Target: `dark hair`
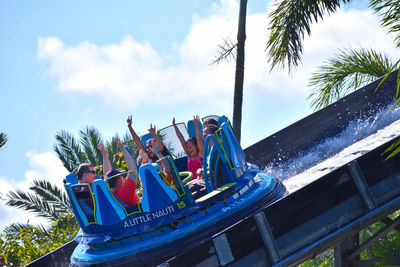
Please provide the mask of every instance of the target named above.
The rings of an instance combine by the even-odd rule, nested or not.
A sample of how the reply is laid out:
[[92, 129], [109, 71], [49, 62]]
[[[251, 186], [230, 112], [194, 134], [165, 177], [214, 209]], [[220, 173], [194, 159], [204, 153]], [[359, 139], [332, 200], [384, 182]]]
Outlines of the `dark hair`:
[[213, 124], [208, 124], [204, 129], [208, 136], [208, 134], [214, 134], [216, 134], [214, 133], [218, 130], [218, 126], [217, 126]]
[[[108, 171], [106, 175], [107, 180], [106, 180], [110, 188], [116, 187], [115, 186], [119, 178], [125, 173], [124, 171], [120, 171], [116, 169], [111, 169], [113, 170]], [[114, 178], [109, 179], [109, 177], [112, 177]], [[120, 176], [116, 176], [116, 175], [120, 174]]]
[[185, 142], [190, 143], [194, 145], [197, 146], [197, 139], [193, 137], [191, 138], [190, 138]]
[[89, 171], [89, 168], [93, 165], [90, 163], [83, 163], [81, 164], [80, 164], [77, 170], [76, 175], [79, 181], [80, 179], [81, 181], [83, 174], [87, 171]]
[[116, 176], [118, 177], [114, 177], [110, 179], [107, 179], [107, 182], [110, 188], [110, 189], [114, 187], [115, 187], [116, 184], [118, 180], [121, 176]]
[[214, 125], [218, 127], [218, 123], [217, 120], [216, 120], [212, 118], [210, 118], [206, 119], [203, 123], [204, 128], [205, 127], [209, 125]]

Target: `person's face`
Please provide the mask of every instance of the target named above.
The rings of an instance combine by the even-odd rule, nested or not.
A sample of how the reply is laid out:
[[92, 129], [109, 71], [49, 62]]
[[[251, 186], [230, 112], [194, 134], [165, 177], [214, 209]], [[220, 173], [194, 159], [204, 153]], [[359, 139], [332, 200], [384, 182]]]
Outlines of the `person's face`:
[[119, 187], [124, 181], [124, 177], [122, 176], [121, 175], [118, 179], [117, 183], [117, 187]]
[[90, 184], [95, 180], [96, 174], [95, 170], [94, 170], [93, 166], [89, 166], [89, 169], [86, 171], [84, 173], [82, 177], [81, 182], [86, 183], [90, 183]]
[[155, 140], [149, 140], [148, 142], [147, 140], [146, 149], [146, 150], [151, 157], [153, 157], [155, 155], [152, 150], [152, 148], [155, 142]]
[[198, 150], [196, 146], [190, 142], [187, 142], [187, 148], [189, 152], [189, 155], [193, 157], [197, 155], [198, 154]]

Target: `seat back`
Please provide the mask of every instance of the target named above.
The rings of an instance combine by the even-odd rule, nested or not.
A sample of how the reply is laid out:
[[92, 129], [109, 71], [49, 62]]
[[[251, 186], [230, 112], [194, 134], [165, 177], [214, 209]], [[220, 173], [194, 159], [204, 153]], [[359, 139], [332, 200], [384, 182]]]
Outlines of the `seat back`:
[[78, 182], [78, 180], [76, 176], [72, 173], [70, 173], [70, 174], [66, 176], [66, 182], [71, 184], [71, 185], [79, 183]]
[[170, 175], [173, 182], [173, 186], [172, 187], [178, 195], [178, 197], [182, 198], [183, 197], [186, 204], [190, 204], [194, 203], [194, 200], [190, 191], [188, 187], [183, 185], [178, 169], [174, 162], [174, 161], [170, 156], [166, 156], [158, 161], [157, 162], [159, 168], [161, 171], [164, 167], [165, 171], [164, 172], [160, 172], [161, 176], [165, 174], [162, 174], [168, 172], [167, 175]]
[[122, 204], [114, 195], [110, 190], [109, 186], [107, 184], [104, 180], [95, 180], [92, 185], [95, 203], [97, 208], [96, 213], [96, 219], [98, 224], [105, 225], [109, 225], [114, 224], [118, 222], [127, 217], [127, 213]]
[[230, 124], [229, 120], [228, 119], [225, 115], [223, 115], [219, 117], [218, 120], [218, 125], [220, 128], [222, 124], [225, 123]]
[[[215, 136], [209, 135], [206, 139], [204, 151], [203, 166], [204, 169], [209, 169], [205, 173], [206, 186], [208, 191], [213, 190], [225, 184], [234, 182], [238, 178], [245, 172], [248, 167], [244, 153], [241, 147], [237, 141], [230, 126], [228, 121], [222, 123]], [[212, 139], [214, 141], [214, 145], [212, 148], [209, 144]]]
[[178, 196], [174, 189], [167, 185], [162, 179], [158, 173], [158, 169], [156, 165], [150, 164], [145, 164], [140, 167], [139, 170], [140, 175], [143, 188], [142, 203], [142, 210], [146, 212], [157, 210], [167, 207], [178, 199]]
[[[206, 186], [208, 193], [223, 185], [224, 184], [232, 182], [234, 180], [230, 171], [229, 165], [220, 145], [219, 141], [216, 136], [212, 135], [208, 135], [205, 142], [204, 148], [203, 169], [208, 171], [204, 171], [204, 177]], [[213, 140], [214, 145], [210, 147], [210, 141]]]
[[[193, 123], [193, 120], [189, 120], [187, 123], [187, 129], [189, 137], [190, 138], [196, 138], [196, 131], [195, 127]], [[202, 123], [201, 122], [199, 123], [200, 133], [202, 133], [203, 129]]]
[[92, 191], [89, 184], [72, 184], [68, 182], [65, 185], [67, 193], [71, 202], [71, 206], [80, 227], [83, 228], [89, 225], [89, 224], [93, 224], [97, 223], [96, 218], [96, 207], [95, 202]]
[[246, 158], [244, 153], [241, 147], [233, 133], [232, 129], [228, 123], [225, 122], [221, 124], [219, 134], [218, 132], [218, 137], [223, 150], [224, 154], [227, 159], [229, 166], [231, 170], [235, 170], [235, 177], [240, 176], [247, 167]]
[[149, 133], [142, 135], [140, 139], [141, 141], [141, 142], [146, 149], [146, 141], [150, 139], [151, 139], [155, 138]]

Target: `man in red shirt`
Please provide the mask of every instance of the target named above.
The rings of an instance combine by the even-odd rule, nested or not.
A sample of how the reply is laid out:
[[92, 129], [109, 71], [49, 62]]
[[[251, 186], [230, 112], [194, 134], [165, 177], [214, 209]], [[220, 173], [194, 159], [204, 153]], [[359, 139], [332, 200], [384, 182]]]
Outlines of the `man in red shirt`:
[[[111, 169], [106, 175], [107, 181], [112, 191], [116, 197], [129, 206], [138, 204], [139, 200], [139, 197], [136, 192], [137, 186], [136, 179], [132, 179], [130, 175], [132, 173], [128, 173], [128, 175], [125, 180], [122, 175], [127, 172], [120, 171], [115, 169]], [[110, 177], [114, 177], [110, 179]]]
[[[126, 149], [123, 143], [118, 139], [116, 139], [117, 146], [122, 152], [124, 156], [125, 161], [128, 167], [129, 172], [121, 171], [112, 168], [111, 163], [108, 157], [108, 150], [103, 144], [99, 144], [97, 148], [101, 151], [103, 158], [103, 173], [105, 174], [105, 178], [111, 190], [114, 194], [117, 197], [128, 206], [135, 205], [139, 203], [139, 197], [136, 192], [137, 186], [137, 182], [138, 172], [136, 164], [133, 157], [131, 155]], [[121, 174], [126, 174], [124, 173], [128, 173], [128, 174], [125, 180]]]

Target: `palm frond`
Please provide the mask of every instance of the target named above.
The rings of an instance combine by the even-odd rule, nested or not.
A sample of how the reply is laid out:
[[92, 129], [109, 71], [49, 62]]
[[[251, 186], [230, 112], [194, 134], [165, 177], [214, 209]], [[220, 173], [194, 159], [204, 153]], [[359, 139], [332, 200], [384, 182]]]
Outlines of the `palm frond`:
[[67, 212], [61, 209], [56, 205], [52, 202], [43, 201], [41, 196], [20, 190], [15, 191], [10, 191], [6, 196], [6, 200], [5, 204], [9, 206], [14, 207], [28, 211], [32, 212], [38, 216], [52, 220], [56, 220], [60, 216], [67, 213]]
[[118, 155], [120, 152], [117, 146], [115, 139], [118, 138], [119, 140], [119, 136], [117, 135], [111, 139], [111, 141], [106, 141], [106, 145], [108, 148], [108, 152], [109, 158], [111, 162], [112, 166], [112, 168], [118, 168], [116, 161], [114, 160], [114, 156]]
[[54, 204], [59, 206], [61, 209], [67, 213], [72, 213], [72, 212], [69, 199], [67, 195], [64, 190], [58, 187], [50, 182], [46, 180], [35, 180], [34, 179], [33, 184], [30, 188], [30, 190], [34, 191], [37, 195], [41, 197], [43, 201], [46, 201], [54, 203]]
[[102, 163], [102, 157], [101, 152], [97, 149], [97, 145], [103, 141], [99, 132], [96, 128], [92, 127], [86, 127], [85, 129], [80, 131], [80, 137], [81, 135], [80, 141], [83, 147], [84, 152], [86, 156], [87, 160], [95, 166], [101, 165]]
[[29, 224], [29, 219], [27, 223], [13, 223], [10, 225], [5, 227], [3, 231], [7, 233], [8, 234], [14, 235], [16, 236], [21, 230], [26, 229], [30, 227], [33, 227], [40, 230], [45, 236], [50, 237], [50, 234], [48, 230], [42, 225], [33, 225]]
[[69, 132], [62, 130], [56, 134], [57, 144], [53, 147], [60, 160], [61, 160], [64, 166], [68, 171], [73, 172], [79, 165], [81, 163], [85, 162], [85, 157], [81, 148], [79, 144], [73, 136]]
[[29, 227], [30, 226], [29, 221], [29, 219], [27, 223], [13, 223], [10, 225], [5, 227], [4, 230], [6, 232], [10, 233], [14, 235], [18, 233], [21, 229], [25, 229]]
[[270, 34], [266, 49], [269, 56], [269, 62], [271, 62], [271, 70], [277, 66], [281, 66], [283, 68], [287, 65], [289, 73], [292, 68], [296, 68], [301, 60], [300, 58], [303, 51], [303, 42], [305, 32], [309, 35], [311, 31], [310, 27], [311, 23], [316, 22], [325, 15], [335, 12], [340, 6], [341, 2], [346, 3], [351, 2], [351, 0], [316, 0], [312, 1], [298, 0], [285, 0], [281, 1], [277, 1], [275, 5], [275, 9], [269, 16], [271, 20], [269, 28]]
[[361, 86], [371, 82], [376, 79], [385, 75], [391, 70], [394, 64], [392, 62], [387, 56], [371, 49], [361, 49], [359, 50], [349, 49], [342, 50], [318, 69], [318, 71], [312, 74], [309, 85], [314, 88], [309, 96], [312, 100], [311, 106], [317, 109], [327, 106], [350, 92], [356, 90]]
[[396, 47], [400, 47], [400, 0], [370, 0], [370, 7], [374, 9], [375, 12], [381, 14], [381, 26], [389, 28], [389, 32], [396, 33], [395, 41]]
[[0, 151], [1, 149], [6, 143], [8, 139], [6, 134], [4, 133], [0, 133]]

